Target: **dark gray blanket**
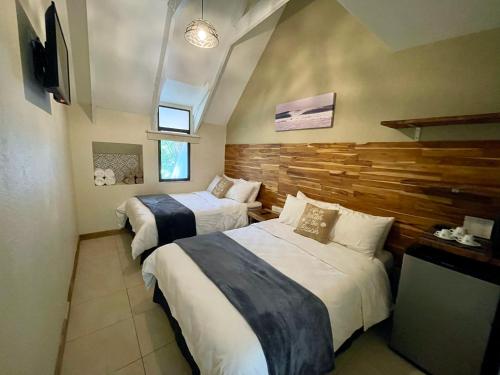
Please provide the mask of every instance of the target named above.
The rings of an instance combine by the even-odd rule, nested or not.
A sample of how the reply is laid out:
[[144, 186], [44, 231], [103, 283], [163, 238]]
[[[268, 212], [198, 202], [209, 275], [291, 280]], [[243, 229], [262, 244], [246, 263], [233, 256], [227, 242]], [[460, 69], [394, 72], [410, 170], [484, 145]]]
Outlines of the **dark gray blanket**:
[[148, 195], [136, 196], [153, 214], [155, 218], [158, 234], [158, 247], [170, 243], [177, 239], [189, 237], [196, 235], [196, 222], [194, 214], [191, 210], [170, 196], [165, 194], [158, 195]]
[[181, 239], [175, 241], [203, 272], [221, 291], [246, 320], [260, 341], [267, 363], [269, 374], [281, 374], [285, 375], [300, 374], [324, 374], [334, 369], [334, 353], [330, 322], [327, 308], [320, 299], [303, 287], [280, 272], [248, 250], [221, 232], [216, 233]]

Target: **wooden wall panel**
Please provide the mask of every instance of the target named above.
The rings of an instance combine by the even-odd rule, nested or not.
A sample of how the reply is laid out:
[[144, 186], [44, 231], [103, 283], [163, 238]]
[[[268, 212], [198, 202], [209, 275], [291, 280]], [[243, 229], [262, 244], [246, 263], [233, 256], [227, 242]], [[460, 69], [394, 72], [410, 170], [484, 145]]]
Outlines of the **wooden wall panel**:
[[226, 145], [226, 174], [230, 176], [263, 181], [263, 188], [259, 198], [267, 208], [274, 204], [282, 206], [287, 193], [295, 195], [299, 189], [313, 198], [338, 203], [350, 208], [376, 215], [396, 217], [396, 222], [386, 244], [388, 249], [399, 255], [425, 230], [436, 224], [458, 225], [463, 222], [464, 215], [492, 218], [500, 213], [500, 141], [474, 141], [468, 142], [374, 143], [362, 144], [344, 143], [236, 145]]

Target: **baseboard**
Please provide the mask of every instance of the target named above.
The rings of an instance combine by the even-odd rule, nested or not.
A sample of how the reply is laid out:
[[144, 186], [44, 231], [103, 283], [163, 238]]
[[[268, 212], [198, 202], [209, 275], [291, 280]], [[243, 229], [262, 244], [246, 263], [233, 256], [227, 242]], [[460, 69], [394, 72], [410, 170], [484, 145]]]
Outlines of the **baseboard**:
[[80, 241], [83, 240], [93, 239], [102, 237], [114, 235], [122, 233], [126, 230], [122, 228], [123, 229], [106, 230], [108, 231], [94, 232], [90, 233], [82, 234], [81, 233], [79, 237]]
[[55, 375], [60, 375], [62, 370], [62, 363], [65, 347], [69, 317], [71, 306], [71, 300], [73, 292], [74, 284], [78, 263], [80, 247], [80, 243], [81, 239], [78, 237], [76, 249], [74, 257], [73, 266], [67, 298], [67, 307], [66, 316], [62, 324], [58, 353], [55, 370]]

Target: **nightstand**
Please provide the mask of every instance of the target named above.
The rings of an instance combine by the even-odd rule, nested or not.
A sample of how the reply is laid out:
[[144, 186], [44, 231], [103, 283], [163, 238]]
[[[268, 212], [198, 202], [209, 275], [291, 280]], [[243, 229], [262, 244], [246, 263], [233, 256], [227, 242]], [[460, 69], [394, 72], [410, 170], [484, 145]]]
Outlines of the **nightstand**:
[[261, 208], [257, 209], [248, 209], [249, 224], [278, 218], [279, 214], [269, 209]]

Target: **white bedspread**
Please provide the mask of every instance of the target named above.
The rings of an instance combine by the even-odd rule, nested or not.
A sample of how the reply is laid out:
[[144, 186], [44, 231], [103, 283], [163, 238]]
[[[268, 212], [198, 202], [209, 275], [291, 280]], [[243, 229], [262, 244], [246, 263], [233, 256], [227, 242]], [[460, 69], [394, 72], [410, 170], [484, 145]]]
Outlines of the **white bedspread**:
[[[197, 234], [205, 234], [217, 231], [223, 231], [242, 227], [248, 225], [247, 208], [246, 204], [242, 203], [226, 198], [221, 199], [217, 198], [207, 191], [196, 192], [183, 194], [171, 194], [169, 195], [188, 208], [194, 213], [196, 221], [196, 226]], [[116, 211], [122, 227], [124, 226], [127, 216], [129, 220], [135, 235], [131, 245], [132, 249], [132, 255], [134, 259], [143, 252], [158, 245], [158, 235], [157, 228], [154, 216], [149, 209], [136, 198], [132, 197], [119, 206]]]
[[[389, 316], [391, 304], [389, 281], [383, 265], [378, 259], [370, 259], [335, 243], [325, 245], [294, 233], [292, 228], [273, 219], [243, 228], [224, 232], [229, 236], [280, 271], [306, 288], [321, 299], [327, 307], [332, 325], [335, 351], [358, 329], [362, 327], [366, 329]], [[180, 325], [188, 347], [203, 374], [267, 374], [267, 366], [260, 342], [246, 321], [215, 285], [203, 273], [184, 251], [174, 243], [158, 248], [143, 264], [143, 276], [147, 286], [152, 287], [157, 279], [159, 287], [167, 298], [172, 313]]]

